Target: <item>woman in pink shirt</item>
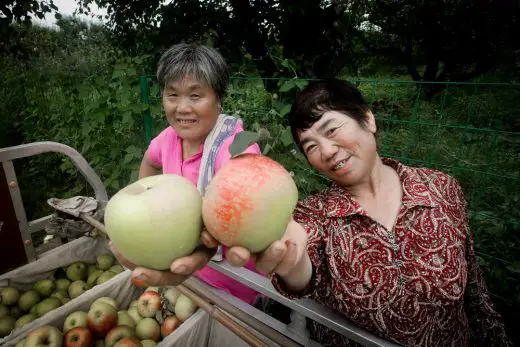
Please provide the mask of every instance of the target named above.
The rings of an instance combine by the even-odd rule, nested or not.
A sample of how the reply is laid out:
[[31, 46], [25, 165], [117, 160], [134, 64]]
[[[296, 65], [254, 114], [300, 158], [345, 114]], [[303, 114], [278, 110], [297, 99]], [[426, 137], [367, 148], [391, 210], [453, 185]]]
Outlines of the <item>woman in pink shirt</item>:
[[[158, 64], [157, 77], [162, 96], [162, 103], [169, 126], [152, 140], [142, 160], [139, 173], [139, 178], [155, 175], [161, 172], [180, 175], [191, 181], [202, 193], [214, 174], [230, 159], [229, 148], [236, 134], [243, 131], [242, 123], [233, 117], [221, 114], [221, 105], [228, 83], [228, 67], [222, 56], [215, 50], [205, 46], [185, 44], [179, 44], [173, 46], [162, 55]], [[215, 248], [200, 247], [190, 256], [175, 260], [168, 271], [159, 271], [138, 267], [124, 259], [115, 248], [111, 246], [113, 252], [124, 265], [133, 270], [133, 283], [143, 286], [177, 285], [194, 272], [196, 276], [212, 286], [224, 290], [250, 304], [254, 302], [257, 292], [207, 266], [207, 262], [215, 255]], [[246, 149], [246, 153], [261, 153], [259, 148], [256, 144]], [[246, 267], [254, 270], [254, 262], [249, 262]], [[228, 250], [223, 246], [224, 255]], [[204, 245], [208, 240], [202, 240]]]

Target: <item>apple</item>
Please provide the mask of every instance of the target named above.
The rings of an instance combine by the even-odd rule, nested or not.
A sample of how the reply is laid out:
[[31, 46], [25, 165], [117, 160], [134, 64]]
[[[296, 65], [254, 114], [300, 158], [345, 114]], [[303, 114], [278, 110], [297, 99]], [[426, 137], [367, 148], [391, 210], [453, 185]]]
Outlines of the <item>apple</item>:
[[61, 347], [62, 343], [63, 335], [59, 329], [51, 325], [44, 325], [44, 326], [37, 328], [33, 330], [27, 335], [24, 347], [36, 347], [34, 346], [42, 347], [46, 346], [53, 347]]
[[57, 298], [50, 297], [45, 299], [37, 305], [36, 314], [39, 317], [41, 317], [53, 310], [56, 309], [62, 305], [61, 300]]
[[124, 270], [124, 268], [120, 265], [113, 265], [113, 266], [109, 268], [109, 271], [113, 272], [117, 274], [123, 272]]
[[91, 275], [94, 272], [100, 270], [95, 264], [92, 264], [88, 265], [88, 267], [87, 276]]
[[139, 304], [139, 301], [138, 300], [135, 300], [131, 301], [131, 302], [129, 306], [129, 308], [135, 307], [137, 308]]
[[6, 316], [1, 318], [0, 319], [0, 338], [3, 337], [8, 336], [15, 327], [16, 321], [15, 317], [10, 316]]
[[96, 285], [96, 282], [98, 279], [103, 273], [103, 271], [101, 270], [95, 270], [95, 271], [91, 273], [88, 277], [87, 282], [86, 282], [88, 287], [91, 288]]
[[161, 335], [159, 323], [155, 319], [151, 318], [144, 318], [136, 324], [136, 334], [139, 339], [143, 340], [150, 339], [154, 341], [158, 341]]
[[121, 326], [117, 326], [111, 329], [107, 334], [104, 341], [105, 341], [105, 346], [108, 347], [112, 347], [119, 341], [125, 338], [129, 337], [133, 337], [135, 336], [134, 331], [133, 329], [127, 326], [123, 325]]
[[56, 291], [50, 295], [50, 297], [54, 297], [59, 299], [61, 300], [70, 298], [67, 292], [61, 291]]
[[107, 270], [114, 265], [115, 259], [111, 254], [103, 254], [96, 257], [96, 264], [99, 269], [102, 270]]
[[26, 339], [22, 339], [14, 346], [17, 347], [25, 347], [25, 343]]
[[183, 322], [189, 318], [197, 309], [197, 305], [187, 297], [185, 295], [181, 294], [177, 299], [175, 306], [174, 312], [177, 317]]
[[146, 291], [138, 298], [138, 310], [140, 315], [147, 318], [155, 316], [156, 312], [160, 309], [161, 305], [161, 301], [159, 293], [154, 291]]
[[9, 315], [10, 311], [5, 305], [1, 304], [0, 305], [0, 318], [4, 317], [8, 315]]
[[97, 299], [91, 304], [90, 309], [91, 309], [98, 303], [105, 303], [110, 305], [116, 309], [117, 312], [118, 308], [118, 305], [116, 301], [113, 298], [109, 297], [101, 297]]
[[140, 340], [134, 337], [127, 337], [117, 342], [114, 346], [115, 347], [143, 347], [143, 346]]
[[147, 287], [145, 291], [151, 291], [159, 293], [160, 287], [154, 286], [149, 286], [151, 287]]
[[[196, 187], [187, 179], [181, 176], [172, 174], [161, 174], [143, 178], [123, 188], [112, 197], [106, 207], [104, 217], [105, 224], [108, 235], [116, 248], [130, 261], [137, 265], [158, 270], [168, 270], [174, 259], [191, 254], [197, 245], [202, 227], [202, 197]], [[142, 250], [153, 250], [153, 252], [147, 252]]]
[[19, 299], [20, 295], [20, 294], [19, 290], [13, 287], [5, 287], [0, 290], [0, 293], [1, 303], [6, 306], [11, 306], [17, 303]]
[[117, 275], [117, 274], [111, 271], [106, 271], [102, 273], [96, 281], [96, 284], [99, 285], [109, 280], [115, 276]]
[[69, 287], [72, 282], [68, 279], [64, 278], [60, 279], [57, 279], [55, 282], [56, 290], [58, 291], [62, 291], [67, 292]]
[[105, 343], [104, 340], [99, 340], [94, 343], [94, 347], [105, 347]]
[[163, 292], [163, 296], [166, 300], [168, 304], [168, 308], [172, 311], [173, 311], [177, 300], [181, 293], [176, 287], [172, 286], [170, 287], [169, 287]]
[[157, 345], [157, 343], [155, 341], [151, 340], [147, 339], [149, 340], [142, 340], [141, 342], [143, 347], [156, 347]]
[[38, 304], [35, 305], [30, 309], [29, 313], [34, 315], [37, 316], [38, 316], [37, 313]]
[[74, 282], [75, 281], [82, 280], [86, 278], [88, 273], [88, 269], [86, 264], [83, 262], [75, 262], [67, 267], [66, 274], [68, 279]]
[[76, 327], [71, 329], [66, 332], [63, 339], [64, 347], [91, 347], [93, 342], [93, 337], [91, 332], [85, 327]]
[[137, 307], [132, 307], [128, 309], [128, 315], [133, 319], [136, 324], [141, 320], [144, 318], [141, 316]]
[[163, 338], [167, 336], [173, 332], [180, 326], [182, 322], [174, 315], [172, 315], [167, 317], [164, 321], [161, 326], [161, 335]]
[[131, 329], [135, 328], [136, 324], [135, 320], [129, 315], [127, 311], [123, 310], [118, 312], [118, 319], [117, 324], [118, 326], [123, 325], [129, 326]]
[[18, 303], [19, 308], [24, 312], [28, 311], [34, 306], [40, 302], [40, 294], [35, 290], [28, 290], [20, 296]]
[[39, 280], [33, 284], [33, 285], [32, 289], [39, 293], [41, 296], [46, 297], [50, 296], [55, 289], [56, 289], [56, 285], [55, 284], [52, 280], [48, 279], [42, 279], [44, 280]]
[[15, 327], [20, 327], [33, 321], [37, 318], [35, 315], [30, 314], [26, 314], [17, 319], [16, 324], [15, 322]]
[[72, 282], [68, 289], [68, 293], [70, 298], [73, 299], [79, 296], [88, 290], [87, 285], [83, 280], [77, 280], [73, 282]]
[[87, 319], [87, 313], [83, 311], [75, 311], [67, 316], [64, 322], [63, 329], [64, 333], [76, 327], [86, 327], [87, 325], [86, 321]]
[[89, 311], [87, 315], [87, 326], [96, 336], [103, 337], [116, 325], [118, 317], [116, 309], [111, 305], [103, 302], [99, 302], [93, 307]]

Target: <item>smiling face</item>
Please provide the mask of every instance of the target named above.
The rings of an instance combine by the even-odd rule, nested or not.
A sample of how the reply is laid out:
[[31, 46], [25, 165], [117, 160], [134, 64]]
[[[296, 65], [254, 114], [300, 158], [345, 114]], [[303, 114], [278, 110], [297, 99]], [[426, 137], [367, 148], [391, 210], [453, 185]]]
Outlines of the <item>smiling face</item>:
[[368, 177], [377, 160], [377, 148], [375, 136], [376, 128], [374, 117], [371, 111], [367, 112], [366, 124], [363, 128], [356, 120], [338, 111], [328, 111], [308, 129], [299, 132], [299, 143], [309, 162], [314, 168], [342, 186], [354, 186]]
[[190, 76], [184, 76], [183, 78], [175, 80], [165, 86], [162, 99], [163, 105], [168, 122], [175, 130], [178, 136], [187, 141], [203, 141], [215, 125], [219, 114], [219, 98], [212, 88], [206, 83], [195, 79]]

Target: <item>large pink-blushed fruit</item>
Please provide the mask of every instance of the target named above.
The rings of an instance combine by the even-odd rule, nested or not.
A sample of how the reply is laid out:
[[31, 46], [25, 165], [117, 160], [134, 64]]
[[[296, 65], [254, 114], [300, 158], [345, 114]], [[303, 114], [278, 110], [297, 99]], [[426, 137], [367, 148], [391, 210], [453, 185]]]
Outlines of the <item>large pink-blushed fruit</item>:
[[242, 246], [253, 252], [265, 250], [272, 242], [281, 239], [290, 220], [298, 198], [298, 192], [295, 182], [287, 170], [280, 164], [266, 156], [255, 154], [244, 154], [236, 157], [225, 164], [217, 173], [208, 186], [204, 196], [202, 212], [204, 224], [210, 234], [223, 244], [227, 246]]
[[165, 270], [169, 268], [174, 259], [191, 254], [197, 245], [202, 227], [201, 211], [202, 207], [202, 198], [196, 187], [188, 180], [181, 176], [170, 174], [163, 174], [143, 178], [122, 189], [111, 198], [106, 207], [104, 219], [107, 232], [115, 247], [129, 260], [137, 265], [159, 270]]

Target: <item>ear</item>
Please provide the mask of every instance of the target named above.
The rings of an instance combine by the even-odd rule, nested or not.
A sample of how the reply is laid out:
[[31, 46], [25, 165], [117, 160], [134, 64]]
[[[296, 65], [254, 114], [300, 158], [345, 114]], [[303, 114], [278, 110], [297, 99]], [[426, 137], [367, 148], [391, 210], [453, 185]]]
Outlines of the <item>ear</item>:
[[377, 127], [374, 114], [373, 114], [371, 110], [368, 110], [367, 113], [367, 117], [365, 122], [368, 130], [374, 134], [377, 132]]

